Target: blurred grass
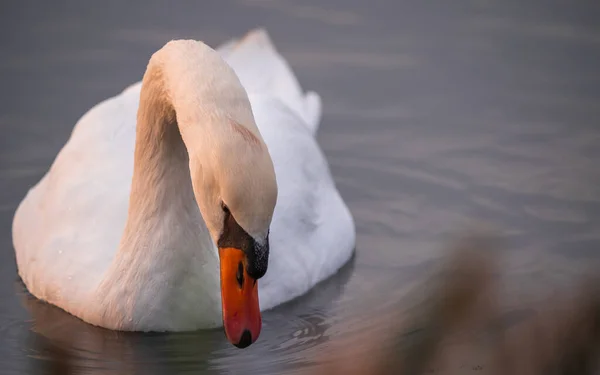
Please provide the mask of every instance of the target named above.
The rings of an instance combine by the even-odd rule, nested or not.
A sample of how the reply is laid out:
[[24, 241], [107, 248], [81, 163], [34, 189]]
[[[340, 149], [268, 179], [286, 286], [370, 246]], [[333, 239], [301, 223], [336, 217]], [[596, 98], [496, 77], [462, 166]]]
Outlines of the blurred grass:
[[[398, 316], [386, 317], [393, 328], [387, 338], [366, 337], [366, 346], [361, 346], [362, 357], [353, 357], [352, 362], [341, 360], [332, 362], [317, 374], [373, 375], [394, 374], [424, 374], [428, 373], [447, 374], [472, 373], [502, 375], [508, 374], [537, 375], [585, 375], [600, 374], [600, 280], [595, 274], [583, 277], [572, 295], [555, 297], [539, 308], [540, 312], [523, 324], [517, 325], [509, 324], [502, 317], [498, 302], [498, 288], [494, 280], [497, 269], [498, 242], [491, 235], [484, 234], [464, 238], [452, 245], [441, 271], [419, 288], [420, 299], [407, 318], [402, 313], [407, 307], [398, 305]], [[456, 365], [466, 355], [478, 357], [483, 365], [472, 366]], [[470, 339], [467, 345], [448, 345], [451, 338], [456, 335]], [[341, 347], [336, 350], [347, 350]]]

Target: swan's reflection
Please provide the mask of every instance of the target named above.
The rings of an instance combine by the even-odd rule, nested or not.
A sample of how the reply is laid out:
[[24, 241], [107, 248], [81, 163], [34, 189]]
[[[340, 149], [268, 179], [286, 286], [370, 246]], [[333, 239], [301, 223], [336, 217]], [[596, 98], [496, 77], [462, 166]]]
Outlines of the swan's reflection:
[[117, 332], [90, 325], [54, 306], [42, 302], [29, 294], [21, 281], [17, 281], [17, 290], [25, 306], [32, 315], [31, 332], [30, 337], [32, 350], [30, 373], [51, 374], [131, 374], [234, 373], [242, 369], [251, 373], [278, 373], [285, 368], [299, 367], [299, 361], [309, 361], [313, 359], [306, 354], [328, 340], [328, 329], [339, 308], [336, 304], [353, 273], [355, 257], [336, 274], [320, 284], [305, 295], [273, 310], [265, 312], [263, 316], [263, 330], [260, 340], [245, 350], [234, 348], [226, 341], [221, 329], [173, 334], [150, 334]]
[[227, 345], [220, 330], [204, 331], [180, 334], [149, 334], [116, 332], [93, 326], [84, 322], [54, 306], [39, 301], [25, 290], [23, 284], [19, 282], [24, 303], [31, 313], [33, 318], [31, 329], [31, 345], [34, 349], [33, 358], [44, 362], [40, 367], [38, 362], [34, 364], [35, 370], [50, 374], [70, 374], [79, 373], [83, 370], [90, 374], [122, 373], [131, 374], [151, 374], [178, 373], [182, 367], [193, 367], [195, 371], [201, 371], [207, 368], [207, 360], [213, 350]]

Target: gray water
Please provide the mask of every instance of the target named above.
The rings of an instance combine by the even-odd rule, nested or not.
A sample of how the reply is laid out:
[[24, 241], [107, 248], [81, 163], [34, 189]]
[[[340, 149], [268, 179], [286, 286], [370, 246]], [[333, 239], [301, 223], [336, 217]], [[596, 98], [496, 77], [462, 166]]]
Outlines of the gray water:
[[[344, 351], [325, 355], [335, 342], [369, 353], [359, 337], [384, 332], [388, 324], [377, 319], [398, 308], [397, 302], [435, 267], [449, 238], [475, 222], [495, 225], [503, 239], [504, 309], [507, 315], [522, 311], [565, 287], [600, 259], [600, 128], [600, 3], [596, 1], [521, 0], [389, 1], [327, 1], [243, 0], [235, 2], [182, 1], [176, 2], [109, 0], [91, 4], [78, 1], [20, 2], [0, 5], [0, 81], [2, 85], [0, 111], [0, 374], [92, 373], [184, 374], [189, 373], [284, 373], [317, 368], [327, 356], [344, 355]], [[123, 334], [94, 328], [29, 296], [17, 276], [10, 228], [14, 211], [28, 189], [45, 173], [79, 117], [95, 104], [140, 79], [150, 55], [172, 38], [199, 38], [214, 46], [257, 26], [266, 26], [281, 53], [289, 60], [303, 87], [322, 94], [325, 115], [317, 138], [329, 161], [336, 183], [354, 215], [357, 227], [357, 256], [336, 275], [301, 298], [264, 314], [264, 329], [258, 342], [242, 352], [228, 344], [220, 330], [172, 335]]]

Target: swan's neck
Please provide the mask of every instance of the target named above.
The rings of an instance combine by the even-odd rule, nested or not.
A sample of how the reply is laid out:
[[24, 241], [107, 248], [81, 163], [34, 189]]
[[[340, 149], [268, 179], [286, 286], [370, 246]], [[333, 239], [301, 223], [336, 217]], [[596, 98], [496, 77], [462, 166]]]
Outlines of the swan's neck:
[[[99, 287], [99, 296], [108, 307], [102, 319], [120, 329], [136, 329], [143, 326], [176, 329], [167, 322], [180, 320], [177, 324], [185, 326], [185, 320], [197, 321], [197, 316], [184, 316], [188, 314], [214, 316], [219, 324], [220, 314], [219, 273], [217, 252], [196, 203], [190, 175], [189, 151], [197, 158], [203, 147], [201, 133], [210, 134], [209, 130], [184, 130], [191, 124], [202, 126], [202, 109], [188, 105], [192, 103], [201, 104], [200, 93], [194, 87], [201, 87], [201, 82], [195, 82], [194, 60], [182, 66], [175, 66], [169, 62], [186, 60], [158, 58], [154, 55], [143, 78], [138, 112], [133, 174], [127, 221], [115, 259]], [[187, 91], [183, 95], [176, 90]]]
[[[183, 142], [177, 119], [192, 116], [194, 112], [172, 102], [172, 97], [162, 79], [166, 66], [151, 67], [143, 81], [138, 112], [133, 176], [130, 194], [128, 218], [119, 249], [119, 256], [131, 258], [136, 262], [154, 262], [158, 266], [171, 267], [173, 258], [181, 259], [193, 257], [214, 251], [214, 246], [198, 210], [191, 181], [192, 177], [190, 173], [188, 149], [197, 150], [201, 140]], [[203, 239], [201, 248], [190, 249], [185, 243], [190, 237]]]
[[[172, 96], [163, 80], [165, 66], [156, 66], [151, 64], [143, 80], [138, 111], [133, 177], [130, 194], [128, 218], [119, 249], [119, 255], [148, 258], [149, 252], [159, 252], [163, 257], [167, 253], [174, 253], [181, 257], [181, 251], [162, 251], [162, 248], [177, 245], [181, 239], [176, 236], [177, 232], [188, 227], [208, 238], [206, 226], [197, 221], [198, 207], [195, 201], [191, 180], [188, 151], [181, 135], [177, 118], [188, 116], [184, 107], [175, 105], [171, 100]], [[156, 237], [161, 237], [159, 246], [147, 247], [149, 241], [157, 241]], [[161, 233], [167, 228], [171, 229], [169, 233]]]

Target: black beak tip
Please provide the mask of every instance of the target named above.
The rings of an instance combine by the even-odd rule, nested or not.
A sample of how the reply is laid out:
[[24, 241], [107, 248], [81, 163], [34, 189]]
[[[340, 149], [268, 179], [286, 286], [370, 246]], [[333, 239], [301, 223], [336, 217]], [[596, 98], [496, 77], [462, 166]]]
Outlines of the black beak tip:
[[247, 347], [251, 345], [252, 343], [252, 336], [249, 330], [245, 330], [242, 335], [239, 342], [236, 344], [234, 344], [236, 347], [242, 349]]

